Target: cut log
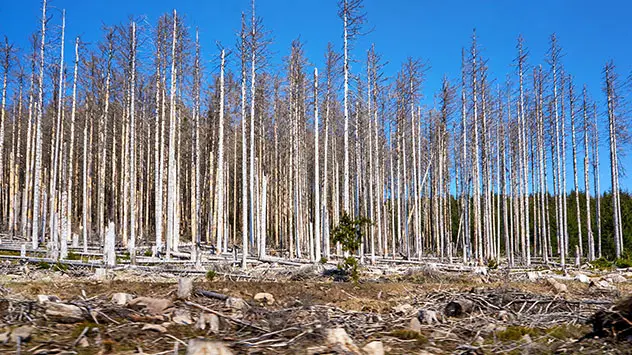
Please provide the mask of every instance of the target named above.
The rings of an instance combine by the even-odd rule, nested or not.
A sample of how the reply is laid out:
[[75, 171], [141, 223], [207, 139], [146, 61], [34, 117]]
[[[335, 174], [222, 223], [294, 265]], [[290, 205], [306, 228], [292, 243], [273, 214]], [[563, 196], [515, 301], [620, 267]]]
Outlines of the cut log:
[[450, 302], [446, 305], [444, 310], [444, 314], [449, 317], [460, 317], [471, 312], [473, 309], [473, 302], [467, 299], [458, 299]]
[[227, 295], [211, 291], [201, 290], [197, 290], [197, 294], [206, 297], [216, 299], [223, 301], [227, 300], [230, 297]]
[[47, 302], [43, 305], [46, 309], [45, 312], [46, 316], [58, 322], [65, 323], [70, 323], [79, 322], [85, 319], [83, 310], [77, 306], [69, 304], [54, 302]]
[[189, 299], [192, 293], [193, 289], [193, 279], [191, 278], [179, 278], [178, 281], [177, 299]]

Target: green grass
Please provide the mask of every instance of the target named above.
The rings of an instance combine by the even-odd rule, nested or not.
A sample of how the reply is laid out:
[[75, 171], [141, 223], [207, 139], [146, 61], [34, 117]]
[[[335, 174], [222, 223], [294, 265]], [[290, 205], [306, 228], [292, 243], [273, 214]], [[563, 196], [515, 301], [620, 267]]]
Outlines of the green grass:
[[505, 330], [501, 331], [495, 333], [497, 339], [502, 342], [509, 341], [516, 341], [521, 340], [523, 336], [528, 335], [532, 337], [541, 335], [542, 333], [541, 329], [522, 326], [508, 326]]
[[391, 331], [389, 335], [402, 340], [416, 340], [417, 345], [421, 346], [427, 344], [428, 340], [424, 335], [419, 332], [411, 330], [405, 329], [397, 329], [392, 331]]

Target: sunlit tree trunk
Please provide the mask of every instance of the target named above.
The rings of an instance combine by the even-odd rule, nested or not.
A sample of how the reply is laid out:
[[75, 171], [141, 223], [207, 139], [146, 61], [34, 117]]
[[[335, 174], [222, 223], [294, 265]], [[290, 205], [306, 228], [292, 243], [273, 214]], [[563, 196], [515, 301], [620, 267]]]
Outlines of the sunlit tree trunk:
[[578, 230], [578, 243], [580, 255], [584, 257], [583, 246], [582, 225], [581, 220], [579, 190], [577, 159], [577, 149], [575, 129], [575, 102], [574, 89], [572, 80], [569, 76], [568, 89], [569, 87], [569, 98], [571, 126], [571, 137], [572, 153], [573, 167], [574, 187], [575, 193], [576, 215]]
[[584, 183], [586, 207], [585, 206], [586, 214], [586, 225], [588, 249], [588, 257], [589, 261], [593, 261], [595, 258], [595, 243], [592, 229], [591, 214], [590, 201], [591, 201], [589, 176], [590, 162], [589, 136], [590, 124], [589, 119], [586, 87], [584, 85], [583, 92], [582, 112], [583, 114], [583, 131], [584, 153]]
[[618, 162], [617, 132], [618, 126], [616, 109], [617, 105], [616, 98], [614, 64], [608, 63], [605, 68], [605, 89], [607, 97], [607, 104], [610, 157], [610, 164], [612, 188], [613, 222], [613, 234], [615, 249], [615, 257], [620, 259], [622, 251], [621, 219], [618, 178], [619, 177]]
[[173, 13], [172, 51], [170, 99], [169, 136], [168, 167], [167, 206], [167, 222], [166, 245], [166, 254], [168, 258], [174, 246], [175, 234], [180, 232], [176, 229], [176, 200], [178, 192], [177, 190], [176, 161], [176, 106], [175, 97], [177, 84], [176, 61], [177, 29], [177, 15], [175, 9]]
[[68, 230], [69, 234], [63, 237], [67, 240], [71, 238], [72, 231], [73, 213], [73, 180], [75, 161], [74, 147], [75, 135], [76, 102], [77, 86], [77, 80], [79, 60], [79, 37], [77, 37], [75, 43], [75, 56], [73, 80], [72, 99], [70, 130], [70, 140], [68, 152], [69, 156], [67, 162], [68, 167], [67, 176], [67, 190], [66, 188], [67, 200], [66, 219], [68, 220], [69, 226]]
[[225, 177], [224, 172], [224, 119], [224, 77], [225, 55], [225, 50], [221, 50], [220, 79], [220, 95], [219, 112], [217, 166], [215, 198], [215, 204], [217, 212], [217, 218], [216, 229], [217, 233], [216, 240], [216, 246], [219, 251], [227, 251], [227, 242], [224, 233], [224, 194]]

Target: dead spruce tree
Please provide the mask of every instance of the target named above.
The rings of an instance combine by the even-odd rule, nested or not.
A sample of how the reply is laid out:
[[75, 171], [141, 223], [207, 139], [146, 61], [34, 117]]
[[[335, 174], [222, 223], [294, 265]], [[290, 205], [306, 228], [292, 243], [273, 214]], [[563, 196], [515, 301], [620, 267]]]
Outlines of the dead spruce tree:
[[[361, 0], [340, 0], [337, 13], [343, 22], [340, 55], [334, 51], [336, 43], [327, 45], [322, 64], [309, 62], [304, 44], [297, 39], [286, 50], [282, 68], [268, 64], [267, 38], [253, 1], [236, 43], [241, 63], [227, 60], [230, 51], [220, 47], [212, 75], [205, 73], [203, 32], [190, 36], [182, 17], [176, 12], [159, 17], [152, 31], [135, 19], [104, 29], [101, 41], [94, 45], [74, 40], [74, 62], [65, 64], [65, 14], [50, 15], [44, 2], [41, 27], [25, 55], [5, 42], [1, 58], [0, 177], [0, 223], [13, 237], [29, 236], [33, 248], [45, 243], [51, 255], [63, 257], [70, 241], [85, 252], [102, 244], [106, 227], [112, 223], [117, 245], [127, 248], [132, 260], [151, 250], [153, 257], [190, 258], [199, 266], [209, 255], [200, 251], [209, 248], [223, 257], [231, 250], [244, 268], [252, 256], [268, 262], [279, 257], [313, 261], [340, 257], [345, 251], [340, 243], [332, 243], [330, 232], [345, 211], [349, 217], [366, 216], [373, 222], [363, 226], [355, 258], [377, 262], [384, 258], [417, 260], [432, 257], [444, 262], [527, 264], [560, 260], [564, 266], [575, 250], [590, 261], [602, 256], [625, 255], [626, 196], [623, 191], [621, 156], [627, 143], [624, 87], [617, 82], [613, 65], [606, 66], [603, 105], [595, 106], [586, 89], [579, 96], [569, 72], [564, 71], [559, 40], [553, 34], [543, 67], [529, 55], [522, 37], [517, 38], [515, 67], [501, 85], [493, 75], [474, 31], [471, 46], [463, 52], [460, 85], [447, 74], [432, 100], [422, 99], [423, 64], [409, 57], [394, 78], [385, 77], [386, 64], [373, 45], [368, 48], [362, 70], [351, 70], [354, 47], [365, 21]], [[613, 205], [602, 203], [599, 175], [599, 137], [607, 128]], [[566, 181], [572, 177], [574, 192], [567, 192]], [[608, 121], [597, 122], [599, 112], [607, 113]], [[606, 240], [602, 249], [602, 226]]]

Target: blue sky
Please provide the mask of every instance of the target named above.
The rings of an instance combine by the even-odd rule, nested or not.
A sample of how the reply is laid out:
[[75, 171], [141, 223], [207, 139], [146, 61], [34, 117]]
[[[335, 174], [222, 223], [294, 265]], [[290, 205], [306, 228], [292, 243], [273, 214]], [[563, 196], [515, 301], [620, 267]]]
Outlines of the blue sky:
[[[365, 0], [365, 7], [368, 17], [368, 27], [375, 30], [358, 41], [353, 55], [363, 60], [371, 43], [375, 43], [377, 49], [390, 64], [386, 68], [387, 74], [394, 74], [407, 56], [422, 57], [430, 66], [424, 86], [426, 101], [431, 103], [445, 73], [451, 78], [459, 77], [461, 48], [469, 46], [472, 29], [476, 28], [483, 54], [488, 60], [492, 76], [504, 80], [506, 74], [515, 72], [512, 64], [516, 54], [515, 47], [517, 35], [522, 34], [530, 54], [529, 64], [543, 64], [550, 34], [556, 32], [564, 52], [563, 65], [570, 74], [574, 75], [577, 87], [586, 84], [592, 97], [603, 105], [602, 82], [602, 69], [607, 60], [613, 59], [622, 78], [628, 76], [632, 68], [632, 23], [629, 19], [632, 4], [624, 0], [610, 1], [494, 1], [488, 0], [468, 1]], [[167, 0], [100, 0], [86, 1], [50, 0], [49, 4], [54, 24], [60, 24], [61, 8], [67, 11], [67, 39], [80, 35], [84, 42], [94, 42], [102, 37], [101, 24], [115, 24], [127, 21], [130, 15], [146, 15], [150, 23], [154, 23], [158, 16], [176, 8], [191, 28], [199, 27], [203, 50], [209, 59], [216, 49], [215, 42], [220, 41], [226, 46], [233, 46], [240, 23], [240, 12], [249, 10], [250, 0], [171, 1]], [[327, 42], [332, 41], [339, 49], [342, 45], [341, 23], [337, 15], [337, 5], [335, 0], [300, 1], [296, 0], [257, 0], [257, 10], [274, 40], [271, 49], [279, 57], [287, 55], [291, 41], [299, 36], [305, 43], [305, 53], [312, 63], [320, 67]], [[0, 35], [7, 35], [12, 42], [23, 48], [27, 46], [28, 35], [37, 30], [41, 2], [32, 0], [20, 1], [5, 0], [0, 3]], [[602, 137], [602, 188], [607, 190], [610, 180], [606, 167], [608, 160], [606, 140]], [[632, 177], [626, 176], [621, 180], [622, 188], [629, 190], [632, 186]], [[623, 166], [631, 166], [632, 156], [623, 159]], [[359, 71], [362, 65], [357, 63], [354, 68]]]

